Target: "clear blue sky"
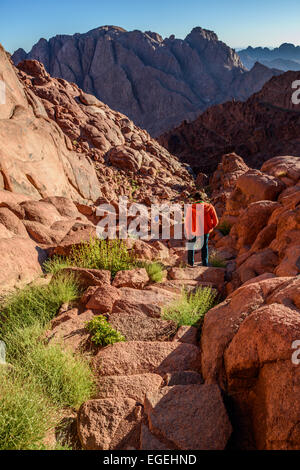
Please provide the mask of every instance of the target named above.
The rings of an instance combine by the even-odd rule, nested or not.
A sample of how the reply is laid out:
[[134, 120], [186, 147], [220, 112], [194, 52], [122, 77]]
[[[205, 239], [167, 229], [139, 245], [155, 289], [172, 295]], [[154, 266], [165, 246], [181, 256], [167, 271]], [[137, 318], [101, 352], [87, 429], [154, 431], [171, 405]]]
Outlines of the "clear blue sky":
[[143, 31], [150, 30], [160, 33], [164, 37], [174, 34], [180, 38], [184, 38], [193, 27], [198, 26], [215, 31], [221, 40], [235, 48], [250, 46], [277, 46], [284, 42], [292, 42], [300, 46], [300, 30], [299, 26], [300, 10], [300, 0], [294, 0], [226, 0], [92, 0], [0, 0], [0, 41], [8, 51], [12, 52], [19, 47], [23, 47], [27, 51], [42, 37], [47, 39], [58, 34], [73, 34], [77, 32], [82, 33], [94, 28], [108, 24], [120, 26], [128, 30], [139, 29]]

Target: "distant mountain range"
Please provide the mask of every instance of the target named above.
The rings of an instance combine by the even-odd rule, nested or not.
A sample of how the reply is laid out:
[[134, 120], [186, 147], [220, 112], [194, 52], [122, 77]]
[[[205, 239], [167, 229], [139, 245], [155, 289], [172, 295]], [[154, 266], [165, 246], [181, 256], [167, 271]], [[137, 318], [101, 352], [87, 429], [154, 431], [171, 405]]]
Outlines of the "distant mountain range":
[[139, 126], [149, 131], [153, 136], [157, 136], [186, 120], [191, 121], [210, 106], [234, 99], [246, 100], [253, 93], [259, 91], [266, 81], [281, 72], [258, 64], [253, 67], [251, 71], [247, 71], [236, 52], [218, 39], [216, 33], [198, 27], [193, 29], [184, 40], [178, 39], [174, 36], [164, 39], [155, 32], [127, 31], [117, 26], [103, 26], [84, 34], [66, 35], [59, 35], [48, 40], [41, 38], [28, 54], [23, 49], [19, 49], [13, 54], [12, 59], [16, 65], [25, 59], [35, 59], [43, 63], [47, 71], [53, 76], [75, 83], [86, 92], [92, 94], [112, 108], [125, 114]]
[[241, 50], [238, 53], [243, 63], [246, 68], [251, 69], [255, 63], [258, 61], [268, 67], [272, 68], [276, 68], [285, 71], [300, 71], [300, 46], [296, 46], [292, 44], [288, 43], [283, 43], [280, 47], [272, 49], [265, 47], [258, 47], [254, 48], [250, 46], [247, 49]]

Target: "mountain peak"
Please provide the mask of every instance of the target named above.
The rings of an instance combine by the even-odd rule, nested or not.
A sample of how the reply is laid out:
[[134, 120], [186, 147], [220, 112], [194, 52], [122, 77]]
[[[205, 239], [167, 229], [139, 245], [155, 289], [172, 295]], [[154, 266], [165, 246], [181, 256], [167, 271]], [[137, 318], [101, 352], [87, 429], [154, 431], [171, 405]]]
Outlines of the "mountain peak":
[[212, 41], [218, 41], [218, 37], [216, 33], [214, 31], [208, 30], [198, 26], [199, 27], [194, 27], [187, 37], [192, 36], [202, 36], [204, 39]]

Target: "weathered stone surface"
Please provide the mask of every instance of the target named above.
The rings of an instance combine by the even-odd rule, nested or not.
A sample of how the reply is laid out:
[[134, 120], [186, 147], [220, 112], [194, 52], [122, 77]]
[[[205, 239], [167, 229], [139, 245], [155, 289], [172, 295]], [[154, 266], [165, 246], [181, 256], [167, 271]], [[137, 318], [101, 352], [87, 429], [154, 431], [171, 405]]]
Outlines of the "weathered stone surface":
[[222, 304], [208, 313], [204, 321], [202, 337], [202, 370], [206, 382], [219, 384], [230, 397], [232, 417], [236, 431], [233, 436], [233, 441], [238, 448], [276, 449], [299, 449], [298, 419], [299, 413], [298, 401], [295, 397], [299, 392], [300, 383], [297, 362], [292, 363], [298, 356], [296, 348], [292, 344], [299, 339], [300, 277], [273, 277], [259, 282], [249, 282], [235, 292]]
[[100, 378], [98, 387], [97, 398], [109, 398], [118, 397], [129, 398], [143, 404], [146, 393], [150, 391], [155, 391], [162, 385], [163, 381], [161, 375], [146, 373], [144, 374], [125, 376], [109, 376]]
[[37, 199], [55, 194], [55, 195], [66, 196], [72, 199], [94, 201], [100, 196], [99, 186], [93, 165], [87, 159], [81, 159], [77, 153], [69, 150], [66, 145], [64, 135], [56, 125], [47, 118], [47, 114], [42, 103], [34, 94], [27, 91], [17, 78], [15, 71], [5, 52], [1, 46], [0, 53], [0, 75], [5, 77], [5, 81], [7, 85], [6, 104], [1, 106], [0, 117], [1, 167], [3, 171], [5, 182], [1, 179], [0, 188], [24, 194], [31, 198]]
[[155, 436], [149, 431], [148, 427], [144, 424], [142, 424], [141, 429], [141, 434], [140, 449], [143, 450], [170, 450], [170, 447], [162, 442]]
[[36, 221], [24, 220], [24, 225], [26, 229], [26, 234], [28, 234], [30, 238], [40, 245], [50, 245], [55, 241], [52, 237], [51, 229], [41, 223]]
[[196, 327], [188, 326], [181, 326], [178, 330], [174, 338], [173, 337], [173, 341], [178, 342], [191, 344], [198, 345], [198, 330]]
[[146, 394], [145, 403], [145, 411], [148, 417], [150, 430], [155, 434], [166, 439], [175, 445], [178, 449], [187, 450], [222, 450], [225, 448], [232, 431], [232, 428], [224, 406], [220, 390], [217, 385], [189, 385], [185, 386], [178, 385], [171, 387], [164, 387], [159, 392]]
[[61, 314], [52, 321], [52, 329], [46, 333], [46, 338], [49, 343], [57, 343], [62, 344], [64, 348], [68, 349], [74, 352], [79, 352], [86, 349], [88, 345], [89, 334], [85, 327], [86, 323], [91, 320], [94, 316], [93, 312], [87, 311], [80, 314], [77, 309], [73, 309]]
[[200, 266], [201, 267], [187, 268], [181, 268], [173, 267], [169, 272], [169, 278], [173, 280], [193, 280], [206, 283], [206, 282], [211, 283], [216, 286], [220, 287], [224, 284], [224, 279], [225, 269], [221, 268], [204, 267]]
[[103, 285], [96, 290], [91, 296], [88, 301], [86, 305], [87, 310], [88, 309], [96, 310], [100, 313], [106, 313], [111, 312], [113, 307], [115, 303], [120, 297], [118, 289], [112, 286]]
[[78, 280], [82, 288], [87, 288], [91, 286], [99, 286], [103, 287], [106, 286], [110, 286], [111, 278], [111, 272], [107, 270], [103, 270], [89, 269], [74, 267], [69, 267], [59, 271], [62, 273], [67, 275], [70, 274], [75, 276]]
[[[276, 450], [299, 449], [299, 439], [298, 426], [299, 408], [297, 396], [300, 389], [300, 382], [299, 367], [292, 363], [292, 345], [294, 341], [298, 341], [300, 331], [299, 312], [277, 303], [260, 308], [247, 318], [232, 341], [225, 355], [226, 370], [228, 379], [228, 393], [234, 395], [235, 407], [246, 403], [250, 410], [250, 424], [256, 447], [260, 449], [271, 449]], [[243, 394], [244, 390], [252, 390], [252, 395]], [[243, 422], [244, 416], [239, 418]]]
[[0, 223], [3, 224], [6, 229], [14, 234], [14, 235], [27, 238], [27, 232], [24, 226], [24, 225], [17, 215], [6, 207], [0, 207]]
[[93, 361], [98, 375], [133, 375], [150, 372], [162, 375], [168, 372], [183, 370], [191, 370], [200, 371], [200, 352], [198, 347], [189, 344], [166, 342], [149, 342], [134, 341], [126, 343], [116, 343], [103, 349], [98, 352]]
[[131, 314], [136, 313], [142, 313], [152, 317], [160, 317], [162, 307], [173, 301], [176, 295], [171, 292], [159, 290], [152, 290], [148, 289], [144, 290], [129, 288], [120, 288], [119, 291], [121, 297], [114, 305], [112, 313], [126, 312]]
[[7, 239], [0, 239], [0, 250], [1, 254], [0, 261], [0, 288], [3, 289], [23, 286], [42, 274], [41, 264], [46, 258], [45, 252], [36, 245], [32, 240], [18, 237]]
[[164, 377], [164, 383], [166, 386], [183, 385], [199, 384], [203, 384], [204, 382], [202, 375], [194, 371], [178, 371], [180, 372], [175, 372], [167, 373]]
[[143, 289], [148, 282], [149, 282], [149, 278], [147, 272], [143, 267], [139, 269], [135, 269], [129, 270], [119, 271], [115, 277], [112, 285], [118, 288], [121, 287], [128, 287], [140, 289]]
[[49, 248], [49, 254], [54, 255], [68, 256], [74, 246], [81, 245], [83, 243], [87, 243], [96, 236], [96, 227], [90, 223], [76, 222], [71, 228], [62, 240], [57, 244]]
[[112, 450], [117, 448], [121, 445], [124, 446], [124, 441], [129, 440], [129, 435], [137, 425], [138, 420], [136, 416], [136, 401], [128, 398], [115, 397], [117, 398], [91, 400], [83, 404], [78, 412], [77, 425], [78, 432], [81, 443], [84, 449], [89, 450]]
[[202, 355], [202, 371], [204, 378], [207, 383], [213, 383], [217, 381], [224, 388], [226, 379], [223, 363], [223, 354], [242, 323], [253, 311], [262, 306], [265, 301], [265, 296], [274, 289], [284, 283], [285, 278], [277, 279], [275, 278], [248, 285], [240, 288], [222, 303], [210, 310], [205, 316], [202, 331], [201, 343]]
[[121, 312], [119, 313], [114, 313], [109, 316], [109, 322], [113, 328], [120, 332], [125, 337], [127, 341], [167, 341], [175, 335], [178, 326], [172, 321], [168, 321], [158, 318], [152, 318], [143, 313], [136, 312], [132, 313]]

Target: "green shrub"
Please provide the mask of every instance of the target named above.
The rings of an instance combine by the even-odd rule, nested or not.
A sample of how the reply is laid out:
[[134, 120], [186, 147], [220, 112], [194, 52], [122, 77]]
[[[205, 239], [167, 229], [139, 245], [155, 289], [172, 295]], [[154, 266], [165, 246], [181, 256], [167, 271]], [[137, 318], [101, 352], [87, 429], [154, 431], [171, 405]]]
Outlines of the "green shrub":
[[59, 344], [50, 345], [46, 347], [43, 343], [38, 343], [32, 349], [27, 350], [26, 362], [23, 368], [27, 370], [28, 376], [34, 376], [37, 386], [41, 388], [43, 393], [48, 396], [55, 405], [63, 407], [68, 406], [76, 408], [89, 398], [92, 394], [94, 390], [94, 384], [92, 372], [87, 362], [79, 355], [75, 356], [72, 352], [63, 350]]
[[210, 253], [209, 258], [209, 265], [213, 267], [217, 267], [224, 268], [226, 267], [226, 261], [219, 255], [217, 251], [214, 250]]
[[162, 317], [166, 320], [171, 320], [177, 323], [178, 328], [179, 327], [184, 325], [201, 327], [205, 314], [216, 304], [217, 292], [213, 289], [209, 287], [202, 287], [193, 292], [189, 293], [185, 290], [182, 291], [180, 298], [175, 300], [174, 302], [163, 308]]
[[23, 450], [34, 449], [37, 444], [42, 440], [46, 433], [54, 424], [55, 411], [51, 405], [45, 397], [39, 393], [34, 384], [29, 380], [21, 379], [16, 372], [9, 372], [4, 368], [0, 366], [0, 393], [1, 401], [0, 424], [0, 450]]
[[[25, 337], [22, 341], [22, 331], [29, 327], [33, 327], [37, 336], [37, 330], [42, 331], [48, 323], [56, 314], [61, 305], [64, 303], [73, 301], [79, 297], [80, 291], [78, 283], [73, 276], [60, 275], [46, 286], [30, 286], [15, 292], [6, 299], [3, 306], [0, 321], [0, 339], [6, 342], [8, 354], [13, 354], [14, 349], [18, 349], [24, 345]], [[29, 329], [29, 338], [26, 340], [30, 341], [30, 336], [33, 332]]]
[[104, 346], [118, 342], [122, 342], [125, 341], [125, 337], [111, 327], [104, 316], [101, 315], [94, 318], [86, 324], [86, 328], [92, 335], [91, 339], [96, 345], [100, 346]]
[[[0, 423], [0, 448], [7, 449], [37, 449], [42, 447], [41, 441], [47, 430], [55, 424], [58, 413], [58, 408], [68, 406], [77, 407], [92, 396], [94, 385], [92, 372], [87, 362], [82, 358], [62, 349], [59, 344], [48, 345], [43, 342], [44, 333], [48, 326], [49, 322], [56, 314], [62, 303], [73, 301], [81, 294], [77, 283], [73, 277], [60, 275], [48, 285], [27, 287], [10, 295], [4, 302], [0, 318], [0, 339], [5, 341], [7, 348], [7, 360], [12, 366], [13, 372], [0, 376], [0, 394], [1, 400]], [[4, 370], [10, 370], [0, 366], [0, 374]]]
[[225, 220], [217, 226], [218, 230], [225, 236], [229, 234], [231, 230], [232, 226], [228, 221]]
[[44, 271], [47, 273], [57, 274], [60, 270], [69, 267], [70, 265], [65, 257], [64, 257], [56, 255], [46, 260], [43, 265]]
[[148, 263], [150, 262], [143, 262], [145, 263], [141, 263], [141, 266], [145, 268], [149, 277], [152, 282], [158, 283], [162, 281], [163, 279], [164, 266], [161, 263], [157, 262]]
[[61, 269], [68, 266], [75, 266], [88, 269], [102, 269], [111, 271], [113, 278], [118, 271], [130, 269], [138, 264], [134, 253], [129, 251], [125, 244], [122, 240], [115, 239], [111, 240], [105, 240], [94, 238], [88, 242], [73, 247], [69, 256], [67, 257], [61, 257], [57, 256], [45, 262], [44, 267], [47, 272], [57, 273]]

